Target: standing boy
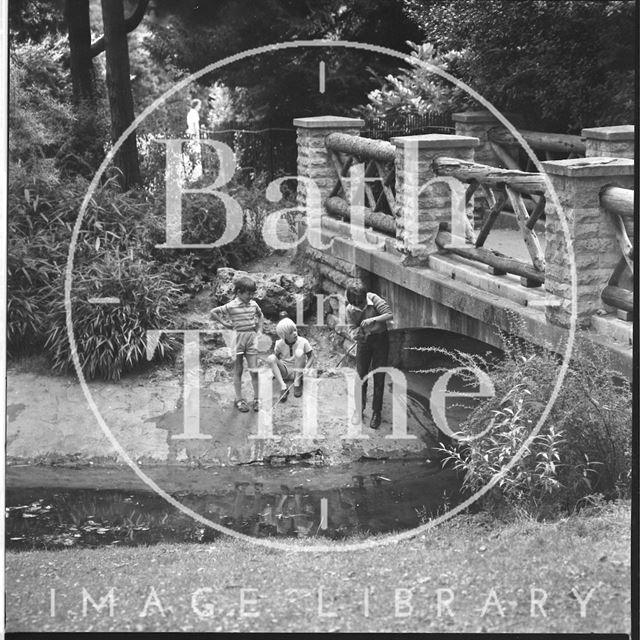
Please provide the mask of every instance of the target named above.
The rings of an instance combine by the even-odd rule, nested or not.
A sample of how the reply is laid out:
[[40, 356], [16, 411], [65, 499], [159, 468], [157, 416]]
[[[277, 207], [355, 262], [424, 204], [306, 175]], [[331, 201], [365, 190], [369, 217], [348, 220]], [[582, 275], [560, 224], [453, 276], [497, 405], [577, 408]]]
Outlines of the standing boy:
[[243, 357], [246, 357], [250, 373], [254, 396], [253, 405], [253, 411], [259, 411], [257, 359], [257, 342], [258, 334], [262, 334], [264, 317], [260, 308], [253, 298], [256, 291], [256, 284], [252, 278], [245, 276], [241, 276], [235, 280], [235, 298], [228, 303], [210, 310], [211, 317], [226, 328], [233, 329], [235, 333], [235, 354], [234, 373], [235, 407], [242, 412], [249, 412], [249, 406], [242, 396]]
[[[387, 365], [389, 345], [387, 326], [387, 321], [392, 320], [393, 314], [387, 302], [379, 296], [370, 292], [361, 284], [347, 287], [347, 303], [346, 312], [347, 320], [352, 329], [352, 337], [357, 342], [356, 355], [356, 369], [359, 377], [363, 379], [369, 371]], [[370, 428], [378, 429], [381, 423], [381, 414], [383, 399], [385, 375], [383, 371], [373, 375], [374, 385]], [[360, 422], [365, 414], [367, 387], [367, 380], [363, 381], [361, 389], [361, 416], [356, 409], [354, 423]]]
[[[276, 342], [274, 349], [274, 353], [269, 356], [267, 360], [273, 371], [275, 379], [279, 384], [282, 393], [288, 389], [285, 381], [293, 379], [294, 396], [299, 398], [302, 394], [303, 369], [311, 364], [314, 356], [311, 345], [306, 338], [298, 336], [296, 324], [289, 318], [283, 318], [276, 326], [276, 332], [279, 338]], [[286, 402], [288, 393], [283, 393], [280, 402]]]

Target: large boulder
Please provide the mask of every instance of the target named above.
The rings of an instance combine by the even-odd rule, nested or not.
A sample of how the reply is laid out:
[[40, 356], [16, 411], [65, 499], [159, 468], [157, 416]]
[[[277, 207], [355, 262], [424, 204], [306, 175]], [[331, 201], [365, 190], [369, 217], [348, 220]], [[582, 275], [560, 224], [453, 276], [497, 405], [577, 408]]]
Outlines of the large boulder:
[[290, 273], [250, 273], [230, 268], [218, 268], [213, 291], [217, 305], [224, 304], [234, 298], [234, 280], [240, 276], [249, 276], [256, 282], [257, 288], [255, 299], [266, 316], [276, 320], [281, 311], [286, 311], [292, 319], [296, 319], [297, 300], [302, 299], [304, 312], [310, 307], [313, 298], [312, 283], [306, 276]]

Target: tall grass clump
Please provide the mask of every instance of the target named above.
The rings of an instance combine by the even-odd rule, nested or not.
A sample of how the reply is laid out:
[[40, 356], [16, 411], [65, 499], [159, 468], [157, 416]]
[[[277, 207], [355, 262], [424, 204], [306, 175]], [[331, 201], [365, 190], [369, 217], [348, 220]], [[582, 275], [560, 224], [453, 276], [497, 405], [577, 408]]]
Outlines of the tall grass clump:
[[[66, 38], [56, 36], [40, 43], [26, 42], [12, 45], [10, 53], [11, 81], [9, 100], [9, 147], [7, 317], [7, 345], [9, 357], [33, 353], [46, 355], [54, 372], [73, 371], [73, 352], [67, 336], [64, 285], [72, 232], [90, 183], [109, 146], [107, 109], [99, 89], [94, 103], [74, 104], [69, 79], [61, 64], [67, 49]], [[217, 268], [225, 266], [239, 267], [269, 251], [262, 237], [262, 225], [268, 210], [280, 208], [265, 199], [265, 185], [258, 179], [246, 185], [233, 178], [220, 189], [241, 203], [243, 226], [233, 241], [219, 247], [195, 250], [158, 248], [166, 242], [166, 197], [164, 145], [150, 143], [151, 136], [168, 134], [164, 131], [146, 130], [140, 145], [144, 184], [123, 193], [111, 168], [106, 171], [87, 205], [74, 249], [71, 291], [71, 307], [77, 355], [86, 378], [118, 379], [124, 372], [134, 370], [146, 362], [146, 331], [180, 327], [180, 306], [216, 275]], [[185, 193], [182, 199], [183, 237], [184, 244], [212, 244], [221, 237], [226, 225], [225, 205], [218, 196], [204, 193]], [[160, 340], [155, 358], [174, 358], [177, 343], [166, 333]], [[216, 175], [206, 175], [199, 183], [189, 184], [190, 189], [210, 187]], [[91, 302], [91, 298], [117, 298], [117, 304], [103, 304]]]
[[495, 486], [481, 499], [484, 506], [496, 512], [517, 511], [540, 518], [575, 510], [597, 493], [610, 500], [628, 496], [630, 488], [631, 458], [631, 384], [614, 369], [606, 351], [582, 335], [577, 338], [566, 375], [559, 389], [558, 396], [541, 428], [533, 434], [552, 395], [562, 363], [556, 352], [535, 347], [506, 335], [503, 339], [506, 355], [498, 362], [486, 363], [485, 367], [494, 385], [495, 395], [473, 410], [459, 430], [467, 436], [442, 447], [447, 462], [465, 473], [464, 488], [474, 493], [496, 478]]

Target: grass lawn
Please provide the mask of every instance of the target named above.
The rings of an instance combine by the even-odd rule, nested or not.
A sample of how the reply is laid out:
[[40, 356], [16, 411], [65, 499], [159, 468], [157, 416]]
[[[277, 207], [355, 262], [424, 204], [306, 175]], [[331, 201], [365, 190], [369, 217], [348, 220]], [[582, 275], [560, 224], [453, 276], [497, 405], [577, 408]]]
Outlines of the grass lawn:
[[[461, 516], [408, 542], [348, 553], [304, 553], [275, 551], [233, 540], [207, 544], [6, 553], [7, 631], [277, 631], [550, 632], [630, 632], [630, 505], [618, 503], [548, 524], [525, 520], [507, 524], [499, 523], [484, 515]], [[112, 588], [113, 597], [98, 612], [86, 594], [98, 605]], [[55, 608], [52, 612], [51, 594], [55, 592]]]

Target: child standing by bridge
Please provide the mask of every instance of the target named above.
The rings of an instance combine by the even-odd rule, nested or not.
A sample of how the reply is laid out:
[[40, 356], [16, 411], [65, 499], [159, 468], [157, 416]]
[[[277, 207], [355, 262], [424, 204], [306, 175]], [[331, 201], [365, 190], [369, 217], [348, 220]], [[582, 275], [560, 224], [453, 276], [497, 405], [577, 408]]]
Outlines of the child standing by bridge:
[[258, 335], [262, 333], [264, 318], [262, 311], [253, 297], [256, 291], [256, 282], [248, 276], [241, 276], [234, 281], [236, 298], [225, 304], [212, 309], [210, 313], [211, 317], [226, 328], [233, 329], [235, 334], [234, 347], [235, 352], [234, 373], [235, 407], [242, 412], [249, 412], [249, 407], [242, 396], [243, 357], [246, 358], [250, 373], [254, 396], [253, 405], [253, 411], [259, 411], [257, 359], [257, 343]]
[[[348, 286], [346, 295], [348, 303], [346, 310], [347, 320], [352, 329], [352, 337], [357, 342], [356, 357], [356, 369], [359, 377], [363, 379], [370, 371], [387, 365], [389, 346], [387, 322], [393, 319], [393, 314], [387, 302], [379, 296], [370, 292], [361, 284]], [[373, 375], [374, 385], [370, 428], [378, 429], [381, 423], [381, 414], [383, 398], [385, 373], [381, 372]], [[367, 380], [363, 380], [361, 391], [361, 404], [360, 411], [356, 410], [353, 422], [359, 422], [364, 418], [365, 412], [367, 389]]]

